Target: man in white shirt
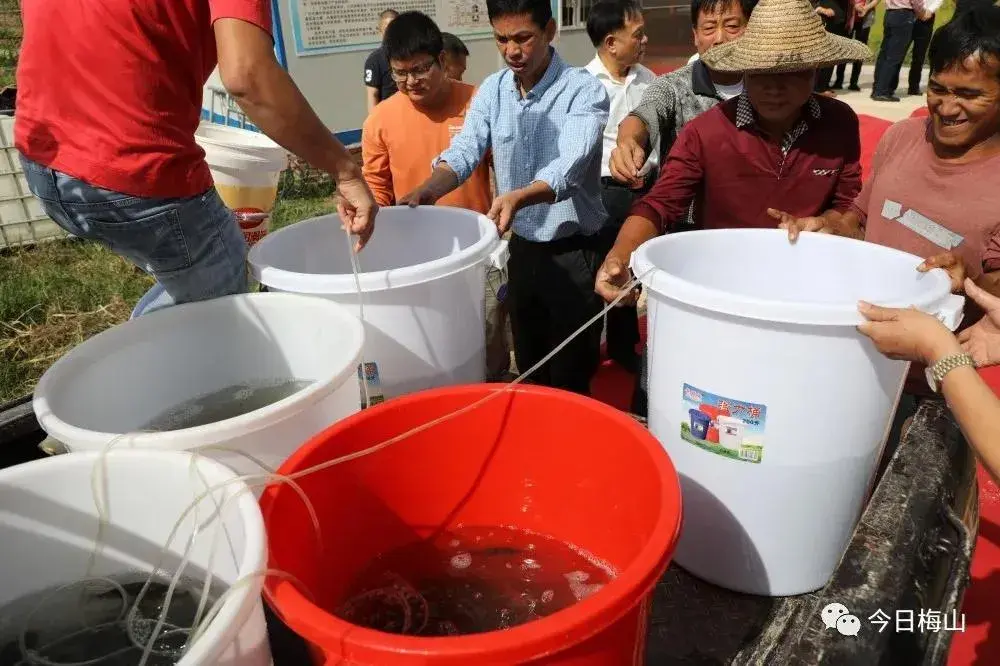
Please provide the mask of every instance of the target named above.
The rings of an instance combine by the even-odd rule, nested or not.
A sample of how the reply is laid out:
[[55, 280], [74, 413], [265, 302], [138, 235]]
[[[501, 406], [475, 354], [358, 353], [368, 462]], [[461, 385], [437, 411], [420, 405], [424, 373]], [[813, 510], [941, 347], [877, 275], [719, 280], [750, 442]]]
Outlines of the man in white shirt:
[[[609, 118], [604, 132], [601, 179], [602, 202], [608, 213], [608, 220], [602, 234], [606, 241], [605, 253], [611, 248], [635, 198], [642, 195], [654, 180], [650, 174], [656, 165], [656, 159], [649, 159], [642, 172], [646, 185], [635, 190], [614, 180], [609, 165], [611, 154], [617, 144], [618, 126], [638, 105], [646, 88], [657, 76], [639, 62], [644, 57], [647, 40], [644, 20], [640, 4], [634, 0], [599, 0], [591, 8], [587, 24], [587, 32], [598, 53], [586, 67], [606, 88], [610, 102]], [[629, 372], [638, 372], [639, 358], [635, 348], [640, 339], [637, 312], [635, 306], [612, 309], [607, 315], [607, 354]], [[651, 153], [658, 156], [658, 148]]]

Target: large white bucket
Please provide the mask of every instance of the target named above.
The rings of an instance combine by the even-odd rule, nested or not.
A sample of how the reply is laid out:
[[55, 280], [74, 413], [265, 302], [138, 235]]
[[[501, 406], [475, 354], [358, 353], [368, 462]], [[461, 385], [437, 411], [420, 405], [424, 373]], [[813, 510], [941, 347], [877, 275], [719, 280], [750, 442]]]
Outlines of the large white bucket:
[[195, 135], [196, 142], [205, 150], [206, 157], [216, 188], [226, 205], [235, 212], [241, 228], [248, 242], [251, 246], [269, 232], [269, 217], [276, 200], [280, 174], [288, 165], [288, 154], [284, 149], [264, 134], [202, 121]]
[[[361, 390], [356, 371], [364, 341], [364, 331], [354, 312], [325, 300], [290, 294], [244, 294], [166, 308], [119, 325], [84, 342], [56, 362], [40, 379], [34, 395], [34, 410], [43, 430], [73, 451], [102, 449], [118, 437], [117, 445], [169, 449], [191, 449], [206, 445], [224, 445], [252, 455], [276, 469], [301, 443], [334, 422], [361, 409]], [[310, 380], [314, 383], [274, 403], [239, 416], [196, 427], [156, 433], [136, 432], [171, 408], [233, 386], [264, 386], [291, 380]], [[207, 454], [244, 473], [261, 473], [259, 466], [235, 454], [214, 452]]]
[[[374, 234], [368, 245], [357, 257], [361, 267], [360, 282], [366, 327], [364, 358], [372, 402], [434, 387], [483, 381], [485, 373], [484, 290], [485, 273], [488, 263], [502, 270], [506, 265], [506, 242], [499, 240], [495, 224], [483, 215], [457, 208], [428, 206], [412, 209], [405, 207], [380, 208]], [[253, 248], [248, 256], [253, 276], [270, 290], [319, 295], [351, 307], [357, 313], [358, 299], [347, 242], [338, 216], [332, 215], [303, 221], [276, 232]]]
[[643, 244], [632, 256], [632, 268], [648, 291], [649, 362], [649, 427], [666, 448], [682, 478], [685, 524], [675, 556], [676, 563], [703, 579], [739, 592], [778, 596], [806, 593], [822, 587], [834, 572], [862, 511], [909, 364], [884, 358], [855, 328], [863, 320], [856, 308], [859, 298], [886, 306], [915, 307], [938, 314], [954, 329], [961, 317], [963, 298], [950, 295], [950, 281], [942, 270], [918, 274], [920, 258], [874, 244], [818, 234], [803, 234], [794, 246], [782, 230], [710, 230], [664, 236]]
[[[0, 609], [14, 601], [82, 580], [87, 574], [100, 522], [92, 482], [95, 465], [104, 465], [100, 485], [107, 508], [101, 548], [90, 575], [109, 576], [152, 572], [159, 564], [160, 576], [168, 579], [178, 571], [186, 545], [197, 522], [199, 531], [182, 577], [202, 582], [208, 570], [223, 589], [267, 566], [264, 524], [258, 504], [242, 482], [234, 482], [212, 492], [183, 522], [164, 557], [162, 550], [174, 525], [190, 504], [209, 488], [234, 479], [232, 471], [211, 460], [175, 451], [111, 451], [101, 464], [99, 453], [67, 454], [0, 470]], [[178, 666], [267, 666], [271, 660], [261, 596], [263, 578], [257, 577], [233, 591], [203, 637], [195, 642]], [[11, 626], [0, 626], [0, 648], [23, 630], [26, 615], [36, 609], [35, 619], [46, 618], [46, 605], [30, 604]], [[224, 503], [242, 490], [242, 496]], [[110, 598], [118, 604], [119, 594]]]

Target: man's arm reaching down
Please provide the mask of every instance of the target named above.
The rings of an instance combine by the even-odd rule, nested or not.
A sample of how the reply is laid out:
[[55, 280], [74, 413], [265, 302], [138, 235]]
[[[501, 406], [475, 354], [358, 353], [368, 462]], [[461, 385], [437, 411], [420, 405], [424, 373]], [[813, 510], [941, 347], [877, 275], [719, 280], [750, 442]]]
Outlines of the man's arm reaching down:
[[377, 208], [373, 196], [362, 176], [361, 170], [346, 149], [320, 120], [288, 74], [276, 61], [271, 35], [256, 25], [240, 19], [220, 18], [213, 23], [217, 45], [219, 71], [225, 88], [237, 101], [250, 120], [264, 133], [287, 150], [315, 167], [331, 174], [336, 181], [344, 207], [341, 216], [352, 232], [360, 235], [359, 250], [371, 235]]

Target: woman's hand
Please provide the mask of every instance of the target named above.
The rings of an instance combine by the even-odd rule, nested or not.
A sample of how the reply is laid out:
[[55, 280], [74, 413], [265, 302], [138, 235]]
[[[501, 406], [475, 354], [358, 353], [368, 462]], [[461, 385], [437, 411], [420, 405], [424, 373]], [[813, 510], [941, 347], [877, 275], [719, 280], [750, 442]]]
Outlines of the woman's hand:
[[885, 308], [862, 302], [859, 306], [859, 311], [868, 321], [858, 327], [860, 332], [872, 339], [877, 349], [887, 357], [898, 360], [916, 361], [928, 366], [949, 355], [962, 352], [962, 346], [952, 333], [935, 317], [915, 309], [901, 309]]
[[976, 285], [970, 278], [965, 281], [965, 293], [970, 297], [983, 309], [986, 314], [982, 319], [960, 333], [958, 339], [964, 350], [972, 356], [978, 366], [1000, 365], [1000, 299], [990, 294]]

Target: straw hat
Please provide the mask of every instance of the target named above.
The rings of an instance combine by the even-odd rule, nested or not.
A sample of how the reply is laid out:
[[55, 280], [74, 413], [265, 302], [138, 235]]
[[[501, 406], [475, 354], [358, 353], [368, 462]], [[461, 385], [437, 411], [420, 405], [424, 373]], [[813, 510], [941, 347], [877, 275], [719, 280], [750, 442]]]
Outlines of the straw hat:
[[818, 69], [852, 61], [869, 59], [873, 56], [867, 46], [856, 40], [834, 35], [827, 32], [820, 16], [816, 14], [810, 0], [760, 0], [752, 12], [745, 33], [741, 38], [712, 48], [701, 57], [710, 69], [720, 72], [781, 73]]

